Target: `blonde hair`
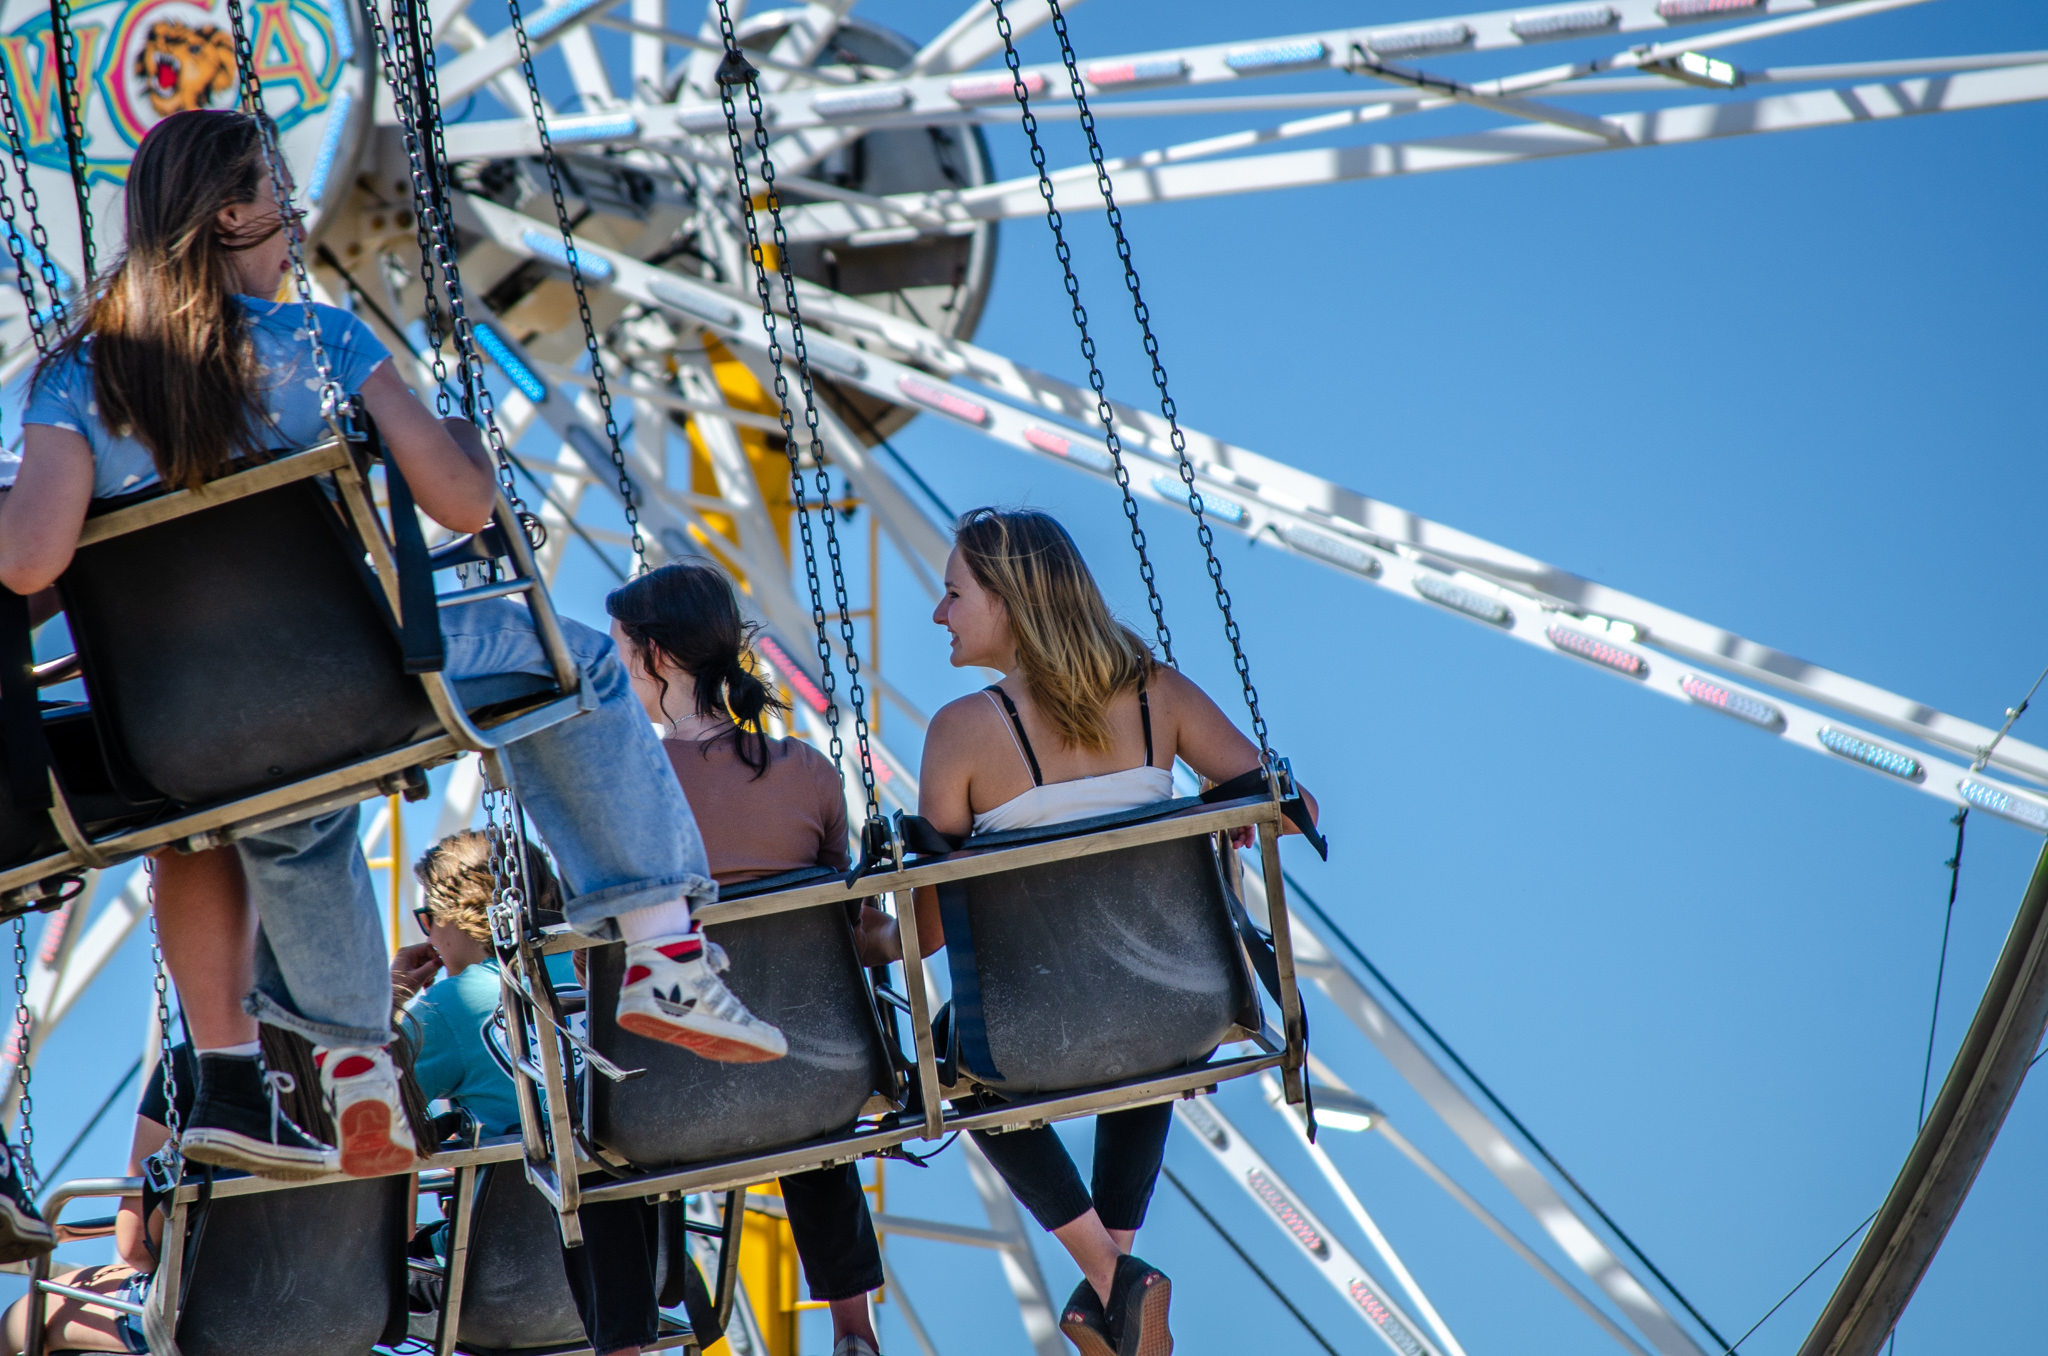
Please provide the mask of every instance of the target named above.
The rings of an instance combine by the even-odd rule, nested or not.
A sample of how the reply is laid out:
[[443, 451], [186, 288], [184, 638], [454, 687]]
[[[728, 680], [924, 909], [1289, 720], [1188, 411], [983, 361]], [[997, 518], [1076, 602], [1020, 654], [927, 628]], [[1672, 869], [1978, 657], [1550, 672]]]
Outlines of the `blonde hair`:
[[1097, 751], [1108, 749], [1113, 737], [1107, 714], [1112, 699], [1148, 678], [1155, 663], [1149, 648], [1138, 635], [1115, 619], [1071, 537], [1051, 515], [1031, 510], [1002, 510], [984, 507], [965, 513], [956, 527], [956, 547], [978, 583], [1001, 602], [1006, 611], [1029, 696], [1065, 744]]
[[[422, 903], [441, 926], [453, 926], [477, 941], [488, 943], [491, 939], [488, 910], [495, 891], [490, 838], [481, 831], [465, 830], [434, 843], [417, 861], [413, 871], [422, 888]], [[561, 890], [541, 851], [532, 843], [527, 841], [524, 886], [534, 909], [561, 910]]]

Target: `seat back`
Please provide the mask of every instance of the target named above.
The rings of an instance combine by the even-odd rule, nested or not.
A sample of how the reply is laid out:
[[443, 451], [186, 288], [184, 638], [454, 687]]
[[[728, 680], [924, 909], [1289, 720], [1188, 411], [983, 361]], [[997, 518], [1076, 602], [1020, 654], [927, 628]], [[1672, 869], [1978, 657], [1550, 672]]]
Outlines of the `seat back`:
[[645, 1076], [619, 1084], [598, 1076], [586, 1076], [586, 1121], [593, 1140], [643, 1167], [690, 1164], [793, 1145], [838, 1131], [852, 1123], [872, 1093], [892, 1087], [893, 1071], [845, 913], [837, 907], [816, 907], [708, 926], [705, 933], [732, 957], [723, 979], [754, 1014], [781, 1027], [790, 1047], [784, 1059], [757, 1065], [721, 1064], [617, 1028], [614, 1017], [623, 968], [624, 945], [605, 946], [590, 953], [591, 1039], [601, 1053], [624, 1068], [645, 1068]]
[[1020, 1094], [1065, 1091], [1154, 1075], [1203, 1062], [1235, 1025], [1258, 1028], [1258, 1010], [1211, 839], [1195, 836], [1002, 872], [939, 887], [953, 986], [953, 1041], [959, 1073], [995, 1090]]
[[585, 1332], [565, 1276], [555, 1210], [526, 1179], [522, 1163], [491, 1163], [479, 1170], [457, 1339], [460, 1350], [491, 1352], [585, 1346]]
[[189, 1234], [184, 1304], [175, 1335], [184, 1356], [364, 1356], [374, 1344], [402, 1336], [406, 1317], [407, 1176], [393, 1176], [211, 1200], [205, 1207], [204, 1224]]
[[315, 481], [304, 479], [81, 547], [59, 584], [115, 783], [134, 800], [156, 793], [188, 806], [252, 794], [426, 737], [439, 728], [421, 684], [406, 674], [388, 616], [361, 561], [363, 553]]

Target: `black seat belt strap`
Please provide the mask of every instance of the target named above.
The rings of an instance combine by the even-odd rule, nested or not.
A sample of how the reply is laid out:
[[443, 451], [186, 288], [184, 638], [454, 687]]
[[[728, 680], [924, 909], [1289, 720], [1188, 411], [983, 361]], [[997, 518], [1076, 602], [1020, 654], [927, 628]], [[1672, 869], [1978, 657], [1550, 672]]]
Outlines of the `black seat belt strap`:
[[0, 587], [0, 740], [4, 740], [6, 767], [11, 797], [17, 807], [28, 810], [43, 809], [52, 805], [48, 776], [49, 754], [42, 726], [33, 671], [33, 651], [27, 598]]
[[433, 567], [408, 484], [394, 457], [387, 452], [384, 461], [391, 516], [395, 558], [398, 567], [401, 616], [399, 639], [407, 673], [415, 674], [441, 671], [445, 665], [445, 654], [432, 575]]

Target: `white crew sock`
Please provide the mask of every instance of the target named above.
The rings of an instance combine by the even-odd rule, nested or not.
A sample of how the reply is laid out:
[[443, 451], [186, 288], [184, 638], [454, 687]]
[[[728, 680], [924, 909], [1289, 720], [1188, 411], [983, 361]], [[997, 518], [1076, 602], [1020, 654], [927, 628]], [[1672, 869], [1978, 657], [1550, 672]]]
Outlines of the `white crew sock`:
[[196, 1054], [252, 1058], [260, 1056], [260, 1041], [250, 1041], [229, 1046], [210, 1048], [195, 1048]]
[[622, 938], [629, 944], [676, 937], [692, 930], [690, 907], [687, 897], [629, 911], [616, 916], [613, 920]]

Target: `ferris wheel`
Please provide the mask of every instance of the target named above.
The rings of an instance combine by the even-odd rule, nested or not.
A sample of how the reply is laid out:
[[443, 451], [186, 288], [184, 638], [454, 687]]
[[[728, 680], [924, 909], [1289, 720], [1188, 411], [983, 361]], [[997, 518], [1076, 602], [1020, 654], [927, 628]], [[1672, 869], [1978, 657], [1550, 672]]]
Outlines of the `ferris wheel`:
[[[1906, 790], [2048, 835], [2048, 749], [1808, 662], [1216, 438], [1180, 422], [1150, 325], [1143, 327], [1158, 390], [1117, 399], [1105, 386], [1085, 317], [1145, 304], [1120, 225], [1125, 289], [1080, 295], [1063, 230], [1081, 216], [1215, 197], [1763, 135], [2048, 99], [2048, 57], [2038, 51], [1788, 67], [1748, 65], [1752, 46], [1921, 2], [1917, 0], [1630, 0], [1546, 6], [1127, 53], [1096, 53], [1060, 10], [1029, 1], [972, 7], [938, 32], [900, 34], [839, 2], [754, 13], [715, 4], [694, 29], [660, 0], [559, 0], [500, 24], [461, 2], [365, 14], [339, 2], [256, 0], [248, 6], [254, 66], [305, 207], [311, 280], [410, 361], [418, 389], [463, 398], [461, 364], [479, 359], [516, 484], [537, 523], [541, 571], [707, 556], [741, 580], [797, 732], [839, 747], [853, 821], [916, 807], [915, 704], [878, 660], [874, 611], [850, 607], [839, 555], [853, 505], [867, 518], [870, 581], [882, 551], [934, 595], [950, 544], [943, 506], [888, 441], [912, 419], [931, 419], [1089, 477], [1126, 504], [1150, 587], [1136, 501], [1190, 513], [1189, 534], [1258, 540], [1350, 585], [1380, 590]], [[0, 8], [0, 42], [21, 110], [9, 183], [42, 223], [10, 227], [17, 291], [2, 291], [0, 379], [15, 380], [36, 360], [31, 313], [70, 297], [120, 243], [122, 176], [141, 134], [169, 112], [232, 102], [237, 74], [225, 5], [116, 0], [66, 10], [69, 38], [40, 4]], [[1311, 1064], [1322, 1125], [1380, 1132], [1612, 1342], [1638, 1356], [1717, 1356], [1736, 1334], [1718, 1333], [1314, 906], [1293, 908], [1295, 963], [1327, 1016], [1355, 1024], [1528, 1215], [1503, 1221], [1320, 1059]], [[2018, 926], [2013, 959], [1984, 997], [1987, 1039], [1965, 1051], [1927, 1131], [1801, 1356], [1875, 1352], [1942, 1240], [2048, 1014]], [[1443, 1312], [1268, 1073], [1283, 1133], [1299, 1138], [1375, 1255], [1354, 1257], [1272, 1164], [1273, 1126], [1249, 1135], [1212, 1103], [1184, 1101], [1178, 1116], [1310, 1269], [1378, 1340], [1403, 1356], [1462, 1356], [1455, 1311]], [[146, 911], [136, 884], [63, 902], [30, 975], [23, 1029], [32, 1045], [58, 1024]], [[1013, 358], [974, 344], [988, 304], [998, 239], [1068, 288], [1079, 348]], [[1038, 1356], [1062, 1350], [1049, 1293], [1014, 1205], [989, 1171], [974, 1171], [989, 1227], [885, 1218], [884, 1231], [994, 1250]], [[792, 1354], [797, 1310], [765, 1299], [766, 1272], [746, 1272], [734, 1349]], [[372, 820], [365, 846], [388, 866], [395, 935], [404, 927], [403, 803], [395, 794]], [[470, 823], [484, 785], [472, 759], [438, 786], [437, 834]], [[825, 596], [792, 463], [839, 522]], [[1095, 128], [1113, 118], [1166, 127], [1155, 150], [1110, 157]], [[1499, 120], [1485, 131], [1410, 135], [1404, 118], [1463, 109]], [[1051, 164], [1038, 128], [1071, 119], [1085, 132], [1086, 161]], [[1520, 74], [1463, 79], [1461, 57], [1534, 48]], [[1023, 136], [1034, 172], [1000, 179], [990, 140]], [[1243, 129], [1174, 142], [1173, 119], [1220, 117]], [[475, 336], [466, 356], [447, 322], [458, 289]], [[915, 1276], [891, 1279], [919, 1345]], [[1025, 62], [1016, 45], [1047, 29], [1058, 57]], [[1272, 923], [1255, 872], [1245, 875], [1246, 903]], [[840, 740], [842, 703], [862, 727], [857, 751]], [[1080, 352], [1089, 381], [1056, 378]], [[801, 321], [802, 379], [787, 353]], [[426, 201], [450, 228], [437, 244]]]

